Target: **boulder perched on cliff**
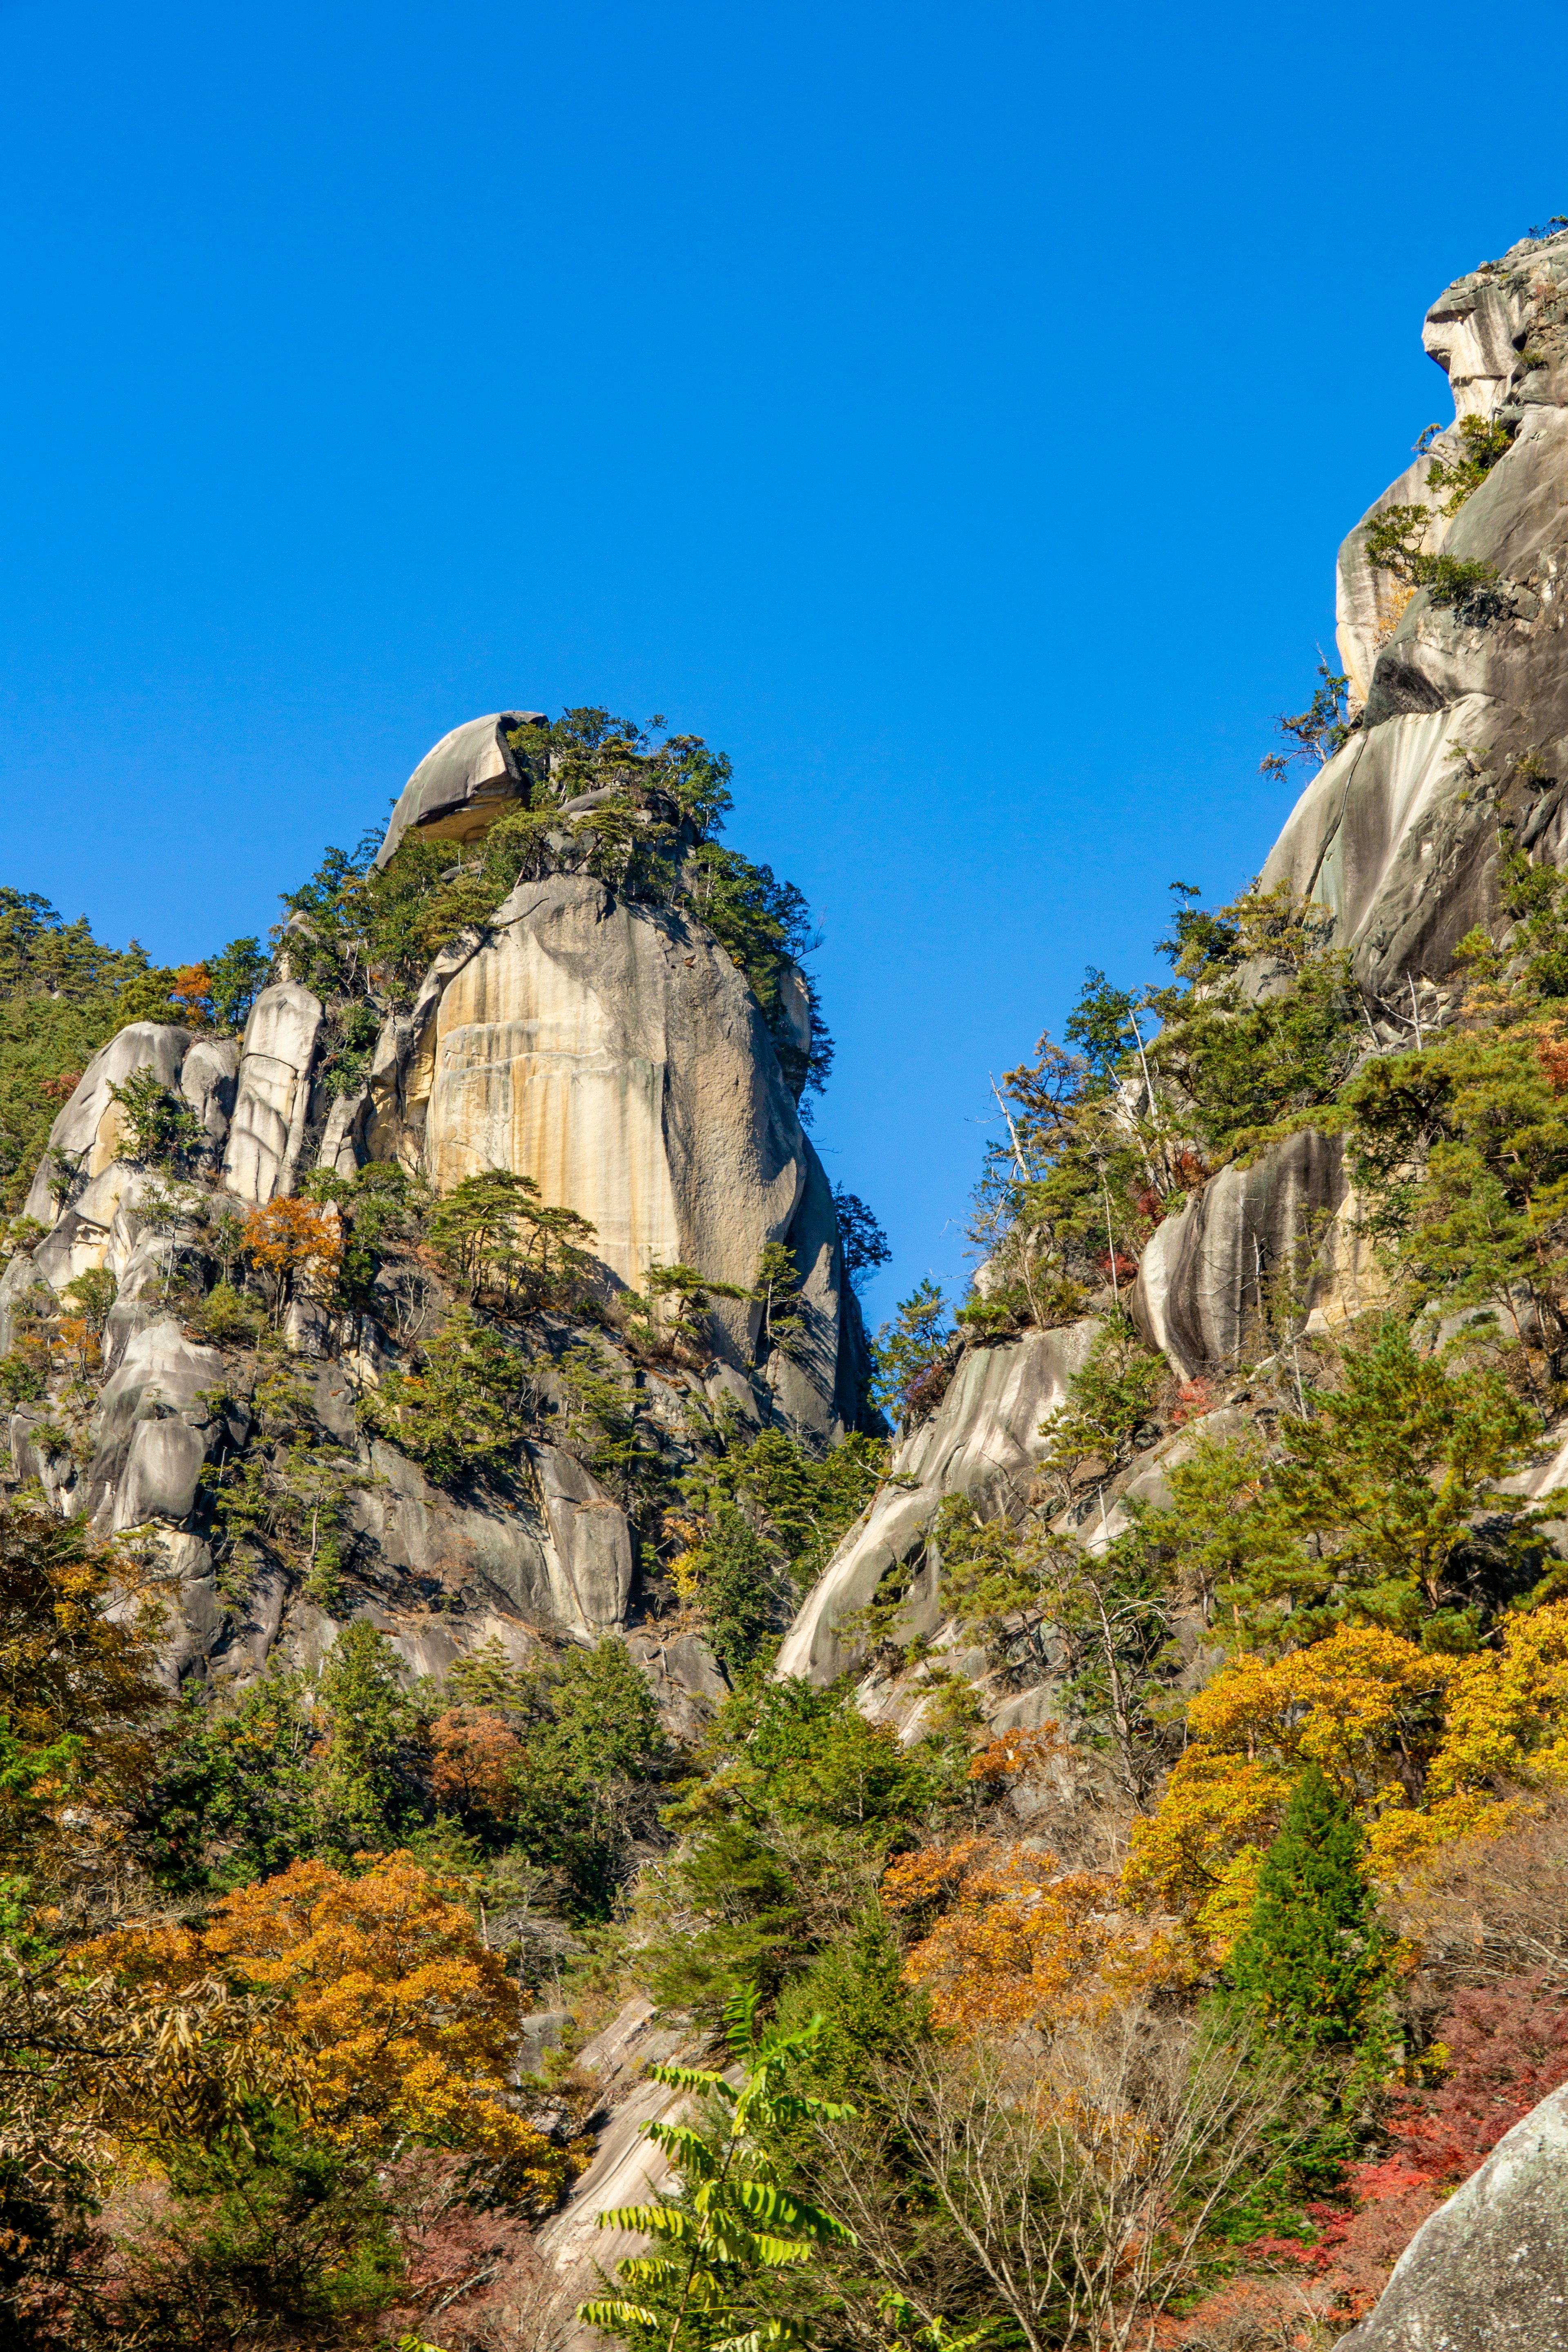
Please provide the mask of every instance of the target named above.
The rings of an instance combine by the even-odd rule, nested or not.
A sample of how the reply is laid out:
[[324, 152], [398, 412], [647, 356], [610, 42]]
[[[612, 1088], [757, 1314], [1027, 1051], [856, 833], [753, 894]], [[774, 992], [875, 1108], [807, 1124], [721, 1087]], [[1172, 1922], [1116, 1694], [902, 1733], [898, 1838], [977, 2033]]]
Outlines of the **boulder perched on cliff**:
[[1550, 2094], [1500, 2141], [1480, 2168], [1422, 2226], [1405, 2251], [1375, 2308], [1339, 2346], [1339, 2352], [1568, 2352], [1568, 2086]]
[[483, 833], [503, 809], [527, 800], [531, 784], [526, 763], [508, 736], [543, 720], [542, 712], [492, 713], [459, 725], [440, 740], [417, 765], [395, 804], [376, 863], [384, 866], [410, 827], [429, 837], [465, 841]]

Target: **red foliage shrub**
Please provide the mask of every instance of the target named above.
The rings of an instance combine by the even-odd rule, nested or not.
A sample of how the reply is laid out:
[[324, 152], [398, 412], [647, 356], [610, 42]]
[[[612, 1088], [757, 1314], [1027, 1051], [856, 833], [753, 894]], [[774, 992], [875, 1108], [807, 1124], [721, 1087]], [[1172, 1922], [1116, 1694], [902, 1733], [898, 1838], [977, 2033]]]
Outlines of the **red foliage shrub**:
[[1300, 2284], [1289, 2280], [1244, 2278], [1231, 2282], [1184, 2319], [1165, 2317], [1154, 2323], [1153, 2352], [1295, 2352], [1314, 2343], [1313, 2312]]
[[1177, 1402], [1170, 1416], [1173, 1426], [1179, 1426], [1190, 1419], [1201, 1417], [1211, 1409], [1213, 1402], [1212, 1382], [1201, 1377], [1182, 1384], [1178, 1391]]
[[[1119, 1251], [1115, 1258], [1116, 1277], [1119, 1284], [1131, 1283], [1136, 1276], [1138, 1270], [1138, 1261]], [[1109, 1281], [1111, 1270], [1111, 1255], [1109, 1250], [1099, 1253], [1093, 1262], [1100, 1273]]]
[[1284, 2237], [1262, 2237], [1246, 2249], [1249, 2261], [1295, 2269], [1300, 2277], [1238, 2279], [1157, 2340], [1164, 2352], [1228, 2352], [1229, 2346], [1289, 2344], [1291, 2336], [1237, 2334], [1242, 2321], [1260, 2315], [1280, 2326], [1302, 2306], [1337, 2328], [1349, 2326], [1371, 2310], [1417, 2227], [1480, 2165], [1505, 2133], [1551, 2091], [1568, 2080], [1568, 1995], [1538, 1972], [1458, 1995], [1438, 2029], [1438, 2044], [1446, 2056], [1446, 2076], [1436, 2087], [1402, 2093], [1385, 2122], [1391, 2150], [1384, 2158], [1347, 2168], [1350, 2203], [1309, 2205], [1306, 2211], [1320, 2233], [1311, 2245]]

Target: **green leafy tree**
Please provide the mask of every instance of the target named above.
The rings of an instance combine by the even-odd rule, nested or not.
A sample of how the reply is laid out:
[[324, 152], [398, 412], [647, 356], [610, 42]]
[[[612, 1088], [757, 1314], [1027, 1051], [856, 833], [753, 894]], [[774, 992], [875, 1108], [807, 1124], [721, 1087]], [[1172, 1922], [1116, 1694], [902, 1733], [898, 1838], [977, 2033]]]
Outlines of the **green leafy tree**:
[[148, 1066], [134, 1071], [122, 1087], [110, 1080], [109, 1092], [120, 1109], [127, 1149], [125, 1156], [142, 1167], [166, 1170], [183, 1167], [206, 1139], [200, 1122], [187, 1106], [161, 1085], [155, 1071]]
[[726, 1503], [742, 1514], [802, 1591], [815, 1580], [844, 1534], [877, 1493], [889, 1467], [888, 1445], [855, 1432], [819, 1458], [784, 1433], [767, 1429], [744, 1444], [731, 1442], [721, 1455], [698, 1463], [680, 1481], [681, 1491], [697, 1517], [699, 1539], [707, 1517]]
[[649, 1265], [647, 1279], [648, 1299], [655, 1304], [648, 1326], [651, 1334], [705, 1358], [711, 1355], [711, 1336], [707, 1318], [714, 1298], [746, 1299], [752, 1295], [738, 1286], [713, 1280], [683, 1263], [665, 1264], [656, 1260]]
[[273, 1873], [316, 1849], [313, 1751], [321, 1735], [305, 1675], [274, 1664], [238, 1696], [219, 1700], [204, 1685], [186, 1684], [169, 1730], [155, 1784], [137, 1820], [137, 1845], [159, 1882], [176, 1890], [225, 1889]]
[[422, 1466], [432, 1479], [441, 1483], [504, 1468], [513, 1455], [521, 1423], [533, 1417], [526, 1360], [464, 1306], [457, 1306], [422, 1351], [415, 1371], [394, 1367], [377, 1389], [364, 1393], [358, 1405], [362, 1426], [391, 1442]]
[[1237, 1995], [1258, 2013], [1269, 2032], [1284, 2040], [1317, 2047], [1358, 2046], [1378, 2027], [1389, 1984], [1391, 1938], [1377, 1919], [1375, 1895], [1363, 1869], [1361, 1832], [1338, 1791], [1314, 1761], [1298, 1780], [1280, 1830], [1264, 1855], [1255, 1905], [1246, 1928], [1228, 1956], [1227, 1974]]
[[805, 2125], [838, 2122], [855, 2114], [851, 2105], [821, 2098], [805, 2087], [820, 2020], [793, 2032], [758, 2030], [756, 1989], [736, 1990], [725, 2006], [724, 2024], [731, 2058], [743, 2078], [738, 2088], [718, 2071], [667, 2064], [648, 2069], [655, 2079], [707, 2102], [714, 2119], [707, 2124], [651, 2122], [643, 2128], [674, 2163], [683, 2191], [680, 2200], [618, 2208], [599, 2216], [600, 2223], [655, 2238], [661, 2251], [620, 2263], [620, 2282], [642, 2299], [600, 2298], [580, 2306], [579, 2320], [641, 2343], [654, 2338], [668, 2352], [757, 2352], [763, 2345], [788, 2346], [802, 2341], [799, 2330], [770, 2305], [769, 2275], [809, 2263], [825, 2247], [855, 2245], [854, 2231], [783, 2185], [768, 2143]]
[[431, 1210], [427, 1223], [430, 1242], [447, 1270], [467, 1288], [471, 1301], [482, 1288], [498, 1290], [503, 1305], [569, 1307], [576, 1302], [595, 1264], [586, 1245], [595, 1238], [595, 1227], [571, 1210], [543, 1205], [536, 1184], [526, 1176], [491, 1168], [465, 1177]]
[[1394, 504], [1384, 509], [1366, 529], [1363, 546], [1372, 567], [1384, 570], [1413, 588], [1428, 590], [1434, 605], [1482, 611], [1498, 579], [1497, 568], [1489, 562], [1426, 552], [1423, 544], [1433, 520], [1431, 510], [1420, 504]]
[[1462, 454], [1451, 462], [1434, 457], [1427, 472], [1426, 488], [1433, 490], [1445, 489], [1450, 491], [1439, 511], [1451, 518], [1510, 447], [1518, 426], [1472, 415], [1459, 420]]
[[205, 961], [209, 996], [215, 1024], [220, 1030], [231, 1033], [242, 1031], [257, 995], [266, 984], [271, 961], [256, 936], [238, 937]]
[[119, 987], [147, 966], [146, 954], [135, 944], [117, 951], [95, 939], [84, 917], [68, 924], [42, 896], [0, 887], [0, 1208], [18, 1208], [42, 1155], [50, 1126], [96, 1052], [121, 1026], [115, 1007]]
[[879, 1328], [872, 1349], [877, 1370], [872, 1393], [877, 1403], [902, 1423], [918, 1420], [940, 1400], [950, 1330], [947, 1304], [940, 1286], [929, 1276], [898, 1306], [894, 1320]]
[[668, 1491], [659, 1451], [645, 1438], [637, 1415], [636, 1392], [620, 1376], [616, 1359], [590, 1346], [569, 1349], [556, 1367], [566, 1406], [562, 1440], [629, 1512], [640, 1515]]
[[1347, 676], [1333, 672], [1321, 653], [1316, 673], [1320, 681], [1305, 711], [1292, 715], [1280, 715], [1274, 723], [1291, 746], [1288, 751], [1267, 754], [1260, 762], [1259, 772], [1280, 776], [1287, 774], [1293, 760], [1313, 758], [1320, 767], [1336, 754], [1349, 739], [1350, 730], [1346, 716]]
[[1497, 1371], [1482, 1368], [1454, 1380], [1440, 1360], [1418, 1353], [1405, 1325], [1391, 1317], [1367, 1344], [1344, 1349], [1341, 1386], [1314, 1395], [1310, 1415], [1282, 1414], [1274, 1450], [1253, 1435], [1227, 1443], [1201, 1438], [1191, 1458], [1170, 1468], [1171, 1507], [1136, 1512], [1139, 1539], [1216, 1611], [1220, 1630], [1251, 1645], [1316, 1641], [1342, 1622], [1370, 1622], [1420, 1635], [1431, 1649], [1468, 1649], [1498, 1609], [1535, 1582], [1544, 1548], [1538, 1510], [1502, 1484], [1531, 1456], [1541, 1422]]
[[344, 1627], [321, 1664], [312, 1698], [325, 1738], [310, 1790], [318, 1851], [331, 1857], [350, 1857], [360, 1849], [386, 1849], [427, 1811], [427, 1743], [416, 1710], [405, 1690], [397, 1654], [386, 1636], [361, 1618]]
[[845, 1278], [855, 1287], [859, 1276], [889, 1263], [893, 1254], [888, 1238], [874, 1213], [860, 1197], [836, 1183], [833, 1188], [833, 1201], [839, 1232]]
[[805, 1345], [808, 1330], [802, 1298], [802, 1276], [794, 1253], [784, 1243], [773, 1241], [764, 1244], [751, 1296], [762, 1307], [758, 1349], [776, 1349], [785, 1355], [798, 1356]]
[[1068, 1381], [1066, 1400], [1060, 1409], [1039, 1425], [1047, 1443], [1042, 1467], [1060, 1484], [1065, 1497], [1085, 1477], [1102, 1484], [1127, 1463], [1149, 1418], [1152, 1393], [1166, 1370], [1163, 1356], [1144, 1347], [1130, 1319], [1121, 1314], [1109, 1317], [1093, 1341], [1085, 1364]]
[[858, 1916], [892, 1853], [912, 1844], [963, 1781], [968, 1765], [938, 1741], [902, 1745], [889, 1727], [868, 1723], [844, 1687], [821, 1692], [793, 1677], [781, 1682], [749, 1682], [721, 1706], [692, 1760], [694, 1770], [664, 1816], [680, 1842], [647, 1897], [650, 1982], [662, 2001], [711, 2014], [737, 1979], [755, 1979], [770, 1996], [811, 1963]]
[[623, 1643], [609, 1637], [591, 1651], [569, 1650], [557, 1664], [517, 1678], [510, 1694], [508, 1721], [520, 1723], [524, 1749], [514, 1773], [514, 1799], [507, 1827], [527, 1858], [550, 1873], [558, 1899], [572, 1917], [599, 1921], [610, 1916], [636, 1871], [638, 1850], [658, 1843], [658, 1792], [676, 1760], [649, 1687]]

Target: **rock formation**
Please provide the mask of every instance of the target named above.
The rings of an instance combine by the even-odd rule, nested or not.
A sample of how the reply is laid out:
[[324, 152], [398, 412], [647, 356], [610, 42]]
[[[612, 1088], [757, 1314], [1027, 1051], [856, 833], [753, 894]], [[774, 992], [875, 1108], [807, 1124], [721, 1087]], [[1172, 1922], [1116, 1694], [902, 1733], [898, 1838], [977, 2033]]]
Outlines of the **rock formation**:
[[[1500, 819], [1534, 856], [1568, 863], [1568, 650], [1560, 645], [1568, 606], [1568, 233], [1522, 245], [1448, 288], [1427, 313], [1423, 341], [1449, 379], [1457, 415], [1353, 527], [1338, 555], [1338, 644], [1350, 685], [1350, 736], [1303, 791], [1262, 871], [1263, 888], [1284, 883], [1331, 917], [1328, 940], [1352, 953], [1372, 1050], [1406, 1046], [1449, 1003], [1455, 945], [1478, 924], [1497, 925]], [[1336, 1138], [1303, 1129], [1256, 1156], [1222, 1166], [1152, 1232], [1126, 1304], [1140, 1332], [1183, 1381], [1222, 1385], [1240, 1359], [1270, 1353], [1285, 1293], [1285, 1321], [1299, 1331], [1327, 1331], [1379, 1302], [1384, 1284]], [[1093, 1338], [1093, 1322], [966, 1344], [938, 1410], [908, 1434], [892, 1465], [897, 1478], [845, 1542], [804, 1607], [784, 1649], [780, 1669], [830, 1680], [859, 1654], [833, 1630], [918, 1559], [900, 1624], [929, 1637], [943, 1623], [939, 1567], [926, 1536], [943, 1493], [971, 1493], [984, 1514], [1019, 1510], [1046, 1441], [1039, 1428]], [[1368, 526], [1396, 505], [1428, 512], [1424, 551], [1492, 568], [1495, 580], [1456, 602], [1373, 566], [1365, 551]], [[1467, 417], [1508, 429], [1508, 447], [1451, 516], [1447, 487], [1429, 487], [1433, 465], [1463, 459]], [[1100, 1500], [1113, 1511], [1119, 1494], [1159, 1475], [1152, 1452], [1119, 1469]]]
[[[513, 712], [459, 726], [419, 764], [395, 807], [376, 866], [384, 870], [405, 835], [471, 845], [501, 815], [538, 798], [553, 830], [531, 878], [437, 953], [406, 1008], [387, 1013], [363, 1084], [332, 1089], [327, 1058], [339, 1013], [301, 977], [301, 917], [285, 932], [281, 976], [257, 995], [239, 1041], [143, 1021], [122, 1029], [95, 1057], [58, 1114], [26, 1205], [45, 1237], [12, 1257], [0, 1282], [0, 1350], [82, 1275], [111, 1276], [115, 1299], [102, 1336], [103, 1381], [86, 1456], [41, 1451], [31, 1432], [50, 1429], [48, 1400], [17, 1409], [11, 1424], [13, 1471], [103, 1529], [152, 1528], [184, 1596], [168, 1648], [171, 1673], [249, 1674], [274, 1650], [307, 1660], [334, 1637], [331, 1614], [265, 1576], [240, 1604], [216, 1590], [201, 1472], [247, 1440], [246, 1408], [214, 1403], [233, 1367], [187, 1323], [190, 1300], [215, 1279], [214, 1225], [294, 1196], [318, 1170], [352, 1180], [363, 1166], [388, 1162], [443, 1195], [468, 1176], [495, 1170], [527, 1180], [544, 1206], [571, 1212], [593, 1229], [591, 1291], [602, 1308], [646, 1286], [652, 1266], [688, 1265], [717, 1287], [698, 1365], [647, 1372], [617, 1356], [613, 1317], [556, 1328], [553, 1348], [607, 1347], [659, 1444], [679, 1449], [721, 1409], [744, 1428], [777, 1427], [820, 1451], [860, 1421], [868, 1364], [830, 1193], [780, 1060], [779, 1035], [810, 1049], [809, 992], [790, 964], [771, 1027], [742, 971], [688, 903], [639, 898], [585, 869], [566, 805], [549, 801], [549, 761], [517, 751], [540, 715]], [[353, 1510], [356, 1611], [384, 1628], [416, 1671], [437, 1671], [466, 1647], [498, 1637], [520, 1655], [534, 1634], [589, 1642], [639, 1623], [638, 1541], [627, 1512], [567, 1448], [519, 1431], [518, 1475], [506, 1495], [434, 1482], [388, 1442], [358, 1433], [353, 1400], [407, 1359], [403, 1341], [365, 1317], [335, 1320], [300, 1299], [288, 1314], [291, 1343], [316, 1365], [321, 1430], [358, 1454], [366, 1475]], [[137, 1157], [123, 1095], [142, 1073], [189, 1117], [183, 1187]], [[675, 1716], [723, 1686], [700, 1642], [638, 1641]], [[790, 1252], [799, 1287], [791, 1347], [767, 1345], [752, 1285], [770, 1244]], [[626, 799], [616, 780], [583, 800]]]
[[1483, 2164], [1415, 2233], [1372, 2314], [1340, 2341], [1339, 2352], [1565, 2352], [1568, 2336], [1568, 2087], [1552, 2093], [1500, 2140]]
[[[1568, 655], [1561, 645], [1568, 547], [1568, 236], [1522, 245], [1448, 288], [1426, 315], [1425, 345], [1448, 374], [1457, 418], [1363, 515], [1340, 551], [1337, 640], [1360, 724], [1300, 798], [1264, 869], [1265, 886], [1283, 877], [1334, 911], [1339, 942], [1352, 949], [1368, 999], [1404, 1016], [1408, 979], [1441, 982], [1459, 938], [1494, 912], [1498, 814], [1516, 819], [1523, 846], [1563, 857], [1563, 803], [1568, 781]], [[1483, 598], [1445, 604], [1368, 563], [1367, 527], [1395, 504], [1430, 509], [1426, 552], [1493, 566], [1497, 578]], [[1512, 445], [1450, 519], [1426, 483], [1434, 463], [1463, 456], [1459, 423], [1470, 416], [1512, 428]]]

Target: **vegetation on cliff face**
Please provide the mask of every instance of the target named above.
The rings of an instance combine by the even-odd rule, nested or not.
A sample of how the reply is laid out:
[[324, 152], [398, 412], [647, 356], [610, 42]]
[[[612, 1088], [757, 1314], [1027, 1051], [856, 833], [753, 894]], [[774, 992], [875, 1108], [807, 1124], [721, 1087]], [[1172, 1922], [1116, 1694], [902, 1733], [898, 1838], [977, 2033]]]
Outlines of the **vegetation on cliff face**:
[[[1568, 882], [1504, 837], [1499, 930], [1463, 941], [1454, 976], [1398, 1009], [1368, 998], [1320, 908], [1257, 885], [1216, 909], [1177, 885], [1165, 983], [1126, 988], [1094, 970], [1057, 1044], [1005, 1076], [976, 1211], [985, 1276], [959, 1310], [921, 1283], [879, 1335], [877, 1394], [906, 1431], [939, 1413], [964, 1353], [1092, 1316], [1031, 1487], [996, 1512], [948, 1494], [920, 1535], [940, 1561], [943, 1646], [897, 1635], [918, 1548], [859, 1617], [875, 1690], [769, 1678], [779, 1636], [849, 1528], [900, 1474], [886, 1445], [858, 1433], [824, 1455], [742, 1417], [716, 1372], [714, 1307], [745, 1307], [763, 1358], [806, 1349], [800, 1267], [772, 1243], [746, 1285], [656, 1263], [640, 1294], [605, 1293], [587, 1219], [494, 1169], [436, 1195], [401, 1167], [307, 1172], [296, 1193], [242, 1216], [216, 1192], [190, 1118], [143, 1075], [118, 1097], [161, 1257], [157, 1305], [223, 1367], [186, 1412], [208, 1445], [196, 1516], [231, 1622], [279, 1589], [304, 1598], [321, 1637], [286, 1664], [174, 1696], [153, 1671], [160, 1617], [179, 1601], [156, 1533], [96, 1538], [68, 1506], [92, 1446], [113, 1282], [18, 1289], [1, 1376], [29, 1482], [0, 1505], [0, 2309], [19, 2345], [197, 2351], [397, 2343], [482, 2352], [549, 2341], [548, 2297], [526, 2243], [592, 2154], [597, 2094], [572, 2051], [625, 1993], [647, 1990], [689, 2039], [660, 2076], [692, 2105], [658, 2126], [673, 2184], [618, 2219], [654, 2240], [590, 2307], [635, 2352], [868, 2352], [1224, 2345], [1284, 2314], [1315, 2344], [1364, 2311], [1409, 2229], [1568, 2065], [1568, 1948], [1553, 1893], [1568, 1854], [1568, 1618], [1559, 1496], [1534, 1495], [1568, 1392]], [[326, 1094], [359, 1087], [384, 1017], [410, 1004], [433, 960], [531, 877], [584, 871], [658, 919], [700, 919], [743, 971], [795, 1082], [822, 1078], [827, 1046], [798, 1038], [807, 911], [795, 889], [719, 845], [729, 770], [705, 745], [584, 709], [526, 733], [530, 796], [467, 846], [406, 835], [385, 868], [337, 850], [289, 901], [279, 954], [327, 1003]], [[486, 1644], [426, 1678], [402, 1668], [365, 1518], [396, 1457], [498, 1522], [537, 1510], [541, 1447], [579, 1463], [631, 1523], [648, 1631], [722, 1667], [729, 1694], [678, 1733], [626, 1642]], [[1309, 1127], [1336, 1143], [1378, 1271], [1374, 1307], [1331, 1328], [1306, 1314], [1318, 1234], [1271, 1276], [1252, 1358], [1181, 1381], [1128, 1311], [1150, 1239], [1214, 1180]], [[164, 973], [12, 893], [3, 903], [0, 1130], [14, 1198], [69, 1072], [126, 1019], [232, 1027], [267, 969], [256, 941]], [[1397, 508], [1371, 557], [1472, 613], [1489, 582], [1438, 570]], [[1295, 750], [1322, 761], [1348, 740], [1342, 679], [1324, 664], [1309, 708], [1281, 722]], [[348, 1420], [294, 1343], [310, 1318], [368, 1365]], [[1489, 428], [1431, 478], [1454, 508], [1507, 453]], [[849, 1275], [887, 1257], [866, 1204], [839, 1195]], [[564, 2038], [544, 2057], [526, 2021], [544, 2008]]]
[[[434, 959], [469, 929], [483, 928], [519, 882], [563, 870], [591, 873], [633, 903], [693, 914], [714, 934], [747, 978], [796, 1094], [822, 1091], [834, 1052], [813, 992], [807, 992], [809, 1039], [802, 1044], [791, 1017], [790, 992], [815, 940], [807, 902], [798, 887], [721, 845], [717, 838], [731, 808], [730, 761], [696, 737], [662, 736], [594, 707], [520, 731], [532, 783], [529, 803], [506, 809], [478, 841], [466, 845], [406, 832], [384, 869], [373, 864], [381, 836], [368, 833], [352, 853], [332, 847], [311, 879], [284, 897], [291, 916], [278, 936], [290, 972], [341, 1010], [340, 1025], [361, 1005], [378, 1016], [410, 1004]], [[342, 1048], [332, 1083], [340, 1092], [361, 1081], [374, 1035]], [[592, 796], [592, 806], [571, 810], [567, 804]]]

